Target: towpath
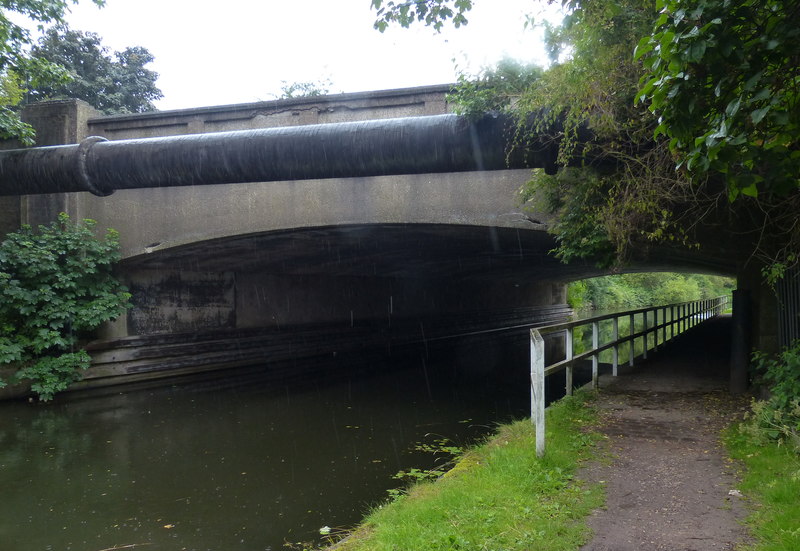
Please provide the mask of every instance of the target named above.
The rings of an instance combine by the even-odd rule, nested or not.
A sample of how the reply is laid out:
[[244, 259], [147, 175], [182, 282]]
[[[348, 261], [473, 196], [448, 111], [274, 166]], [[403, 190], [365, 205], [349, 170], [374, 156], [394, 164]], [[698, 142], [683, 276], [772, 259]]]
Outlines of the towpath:
[[741, 522], [746, 513], [744, 500], [738, 494], [734, 468], [720, 442], [720, 431], [741, 412], [745, 401], [732, 399], [726, 390], [730, 343], [730, 318], [723, 318], [708, 321], [673, 341], [651, 360], [616, 378], [601, 376], [599, 400], [606, 459], [587, 465], [580, 474], [581, 479], [604, 484], [607, 494], [607, 506], [593, 514], [589, 521], [595, 536], [581, 551], [730, 551], [747, 536]]

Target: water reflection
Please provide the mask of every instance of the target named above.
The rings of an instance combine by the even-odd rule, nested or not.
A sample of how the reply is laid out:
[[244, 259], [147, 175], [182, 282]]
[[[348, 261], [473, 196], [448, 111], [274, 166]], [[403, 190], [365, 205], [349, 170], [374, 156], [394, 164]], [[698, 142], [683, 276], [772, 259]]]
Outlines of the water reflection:
[[484, 380], [454, 377], [450, 366], [431, 365], [333, 384], [277, 386], [246, 371], [238, 384], [216, 382], [64, 401], [44, 408], [16, 402], [0, 404], [0, 488], [0, 541], [15, 551], [67, 550], [98, 551], [118, 546], [147, 544], [147, 550], [279, 550], [285, 541], [309, 541], [323, 525], [344, 526], [355, 524], [369, 506], [383, 499], [388, 488], [398, 485], [391, 477], [397, 470], [428, 465], [437, 458], [413, 450], [413, 443], [445, 436], [463, 445], [484, 433], [497, 421], [526, 414], [527, 384], [499, 387]]

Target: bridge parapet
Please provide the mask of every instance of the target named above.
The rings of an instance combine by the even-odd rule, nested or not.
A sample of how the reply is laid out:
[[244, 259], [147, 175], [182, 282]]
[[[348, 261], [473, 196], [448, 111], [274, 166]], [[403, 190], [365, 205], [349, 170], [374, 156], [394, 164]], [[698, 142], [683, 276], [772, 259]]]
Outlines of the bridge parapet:
[[87, 120], [87, 135], [102, 136], [110, 140], [141, 138], [293, 126], [445, 114], [451, 111], [445, 95], [452, 89], [449, 84], [401, 89], [296, 98], [230, 105], [196, 108], [139, 114], [94, 117]]

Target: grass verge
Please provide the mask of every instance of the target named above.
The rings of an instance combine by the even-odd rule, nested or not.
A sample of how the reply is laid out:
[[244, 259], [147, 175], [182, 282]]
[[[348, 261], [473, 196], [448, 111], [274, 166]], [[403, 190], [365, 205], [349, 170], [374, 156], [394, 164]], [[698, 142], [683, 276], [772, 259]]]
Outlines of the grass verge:
[[502, 426], [487, 442], [465, 453], [455, 467], [437, 481], [416, 484], [395, 501], [376, 508], [353, 534], [334, 547], [338, 551], [370, 551], [423, 549], [435, 551], [454, 550], [500, 550], [507, 551], [536, 549], [540, 551], [574, 550], [588, 539], [589, 531], [584, 521], [589, 512], [603, 503], [602, 489], [598, 486], [588, 487], [573, 478], [578, 464], [588, 457], [597, 436], [590, 428], [595, 419], [594, 411], [587, 404], [593, 395], [581, 393], [556, 403], [547, 411], [546, 454], [541, 460], [535, 457], [535, 432], [528, 419]]
[[800, 457], [791, 449], [771, 443], [755, 443], [740, 431], [737, 423], [727, 430], [724, 436], [724, 440], [732, 458], [741, 462], [744, 466], [741, 478], [740, 490], [751, 500], [750, 506], [751, 514], [747, 519], [747, 524], [754, 542], [742, 548], [751, 551], [800, 551]]

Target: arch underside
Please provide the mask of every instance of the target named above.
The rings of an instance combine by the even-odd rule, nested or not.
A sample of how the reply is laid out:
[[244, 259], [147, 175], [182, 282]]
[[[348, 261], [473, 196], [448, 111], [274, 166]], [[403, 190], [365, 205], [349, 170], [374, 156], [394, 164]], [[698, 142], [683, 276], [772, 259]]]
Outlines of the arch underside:
[[[288, 275], [323, 275], [331, 277], [366, 277], [492, 281], [519, 283], [536, 280], [567, 281], [608, 274], [591, 262], [561, 263], [551, 252], [557, 243], [546, 231], [509, 227], [443, 224], [361, 224], [303, 228], [231, 236], [184, 245], [126, 259], [123, 263], [126, 269], [179, 269], [212, 272], [235, 270]], [[622, 271], [641, 272], [671, 271], [734, 274], [736, 266], [730, 258], [676, 249], [646, 250]]]

